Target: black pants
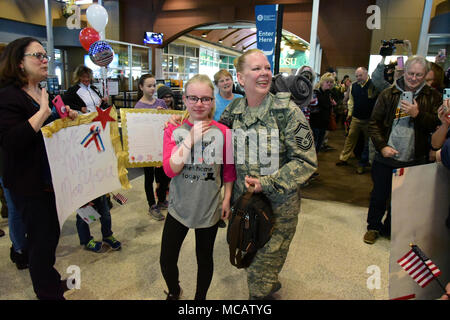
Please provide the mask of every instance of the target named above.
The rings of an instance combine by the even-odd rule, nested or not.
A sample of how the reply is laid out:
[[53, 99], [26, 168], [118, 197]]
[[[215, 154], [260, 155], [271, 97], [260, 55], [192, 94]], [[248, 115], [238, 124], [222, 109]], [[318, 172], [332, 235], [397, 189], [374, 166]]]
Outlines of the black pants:
[[[169, 214], [167, 214], [162, 237], [160, 262], [162, 273], [171, 294], [177, 294], [180, 292], [179, 279], [179, 272], [177, 264], [181, 247], [184, 240], [189, 229], [176, 220]], [[205, 228], [195, 229], [196, 247], [196, 253], [198, 269], [197, 274], [197, 285], [195, 299], [202, 300], [206, 299], [206, 295], [212, 279], [214, 266], [213, 259], [213, 252], [214, 244], [218, 228], [218, 224], [211, 227]]]
[[28, 241], [28, 252], [29, 270], [34, 290], [39, 299], [63, 300], [63, 290], [61, 284], [61, 276], [54, 267], [56, 258], [55, 255], [60, 235], [60, 230], [56, 207], [55, 196], [54, 192], [43, 192], [36, 196], [24, 196], [11, 193], [16, 208], [23, 218], [26, 230]]
[[160, 184], [156, 191], [158, 199], [158, 203], [163, 203], [166, 199], [166, 195], [168, 187], [170, 180], [166, 175], [162, 167], [145, 167], [144, 170], [145, 186], [145, 190], [148, 203], [149, 207], [150, 207], [156, 203], [153, 188], [153, 182], [155, 178], [156, 182]]
[[[392, 183], [392, 175], [394, 167], [388, 166], [375, 160], [373, 162], [371, 171], [373, 183], [373, 188], [371, 194], [368, 214], [367, 223], [368, 223], [367, 230], [376, 230], [390, 235], [391, 223], [391, 204], [390, 206]], [[381, 222], [387, 209], [388, 212], [384, 224]]]

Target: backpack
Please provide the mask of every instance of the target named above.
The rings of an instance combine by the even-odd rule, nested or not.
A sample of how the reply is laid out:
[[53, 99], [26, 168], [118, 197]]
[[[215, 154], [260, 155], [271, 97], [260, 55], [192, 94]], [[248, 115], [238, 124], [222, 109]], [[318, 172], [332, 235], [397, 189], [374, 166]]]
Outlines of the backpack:
[[253, 193], [254, 189], [251, 185], [245, 194], [238, 198], [232, 208], [232, 215], [228, 225], [227, 236], [227, 241], [229, 245], [230, 257], [230, 263], [238, 268], [247, 268], [251, 263], [258, 249], [262, 248], [270, 240], [274, 226], [274, 216], [270, 201], [263, 193]]

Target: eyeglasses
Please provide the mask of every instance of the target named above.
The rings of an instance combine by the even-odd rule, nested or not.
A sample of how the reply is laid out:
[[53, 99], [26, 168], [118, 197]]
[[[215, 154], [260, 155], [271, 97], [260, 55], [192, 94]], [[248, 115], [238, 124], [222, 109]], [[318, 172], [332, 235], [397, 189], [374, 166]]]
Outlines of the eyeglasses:
[[420, 73], [406, 72], [407, 75], [412, 78], [415, 76], [417, 78], [421, 78], [425, 76], [425, 74], [424, 73]]
[[200, 100], [202, 104], [210, 104], [215, 99], [211, 97], [200, 97], [202, 98], [195, 96], [186, 96], [187, 100], [191, 103], [194, 104], [198, 102]]
[[34, 53], [27, 53], [23, 55], [26, 56], [33, 56], [37, 58], [42, 62], [45, 59], [47, 59], [47, 61], [50, 61], [50, 56], [49, 56], [45, 53], [36, 52]]

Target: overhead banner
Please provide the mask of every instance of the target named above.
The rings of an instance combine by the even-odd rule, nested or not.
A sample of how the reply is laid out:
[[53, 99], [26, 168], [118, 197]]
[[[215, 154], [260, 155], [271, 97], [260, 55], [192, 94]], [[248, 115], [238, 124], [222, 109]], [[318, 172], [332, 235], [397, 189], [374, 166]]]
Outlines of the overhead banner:
[[278, 5], [255, 5], [255, 11], [257, 35], [257, 48], [263, 51], [267, 57], [271, 65], [271, 69], [273, 70], [273, 65], [275, 46], [276, 33], [277, 13]]

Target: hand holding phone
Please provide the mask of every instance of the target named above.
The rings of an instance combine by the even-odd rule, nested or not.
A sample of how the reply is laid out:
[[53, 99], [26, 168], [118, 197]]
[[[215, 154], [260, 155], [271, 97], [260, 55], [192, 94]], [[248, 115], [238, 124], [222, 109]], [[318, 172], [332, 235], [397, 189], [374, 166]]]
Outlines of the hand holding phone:
[[411, 105], [413, 102], [413, 95], [411, 91], [406, 91], [402, 92], [401, 96], [401, 100], [404, 100], [410, 103]]
[[64, 118], [68, 116], [69, 113], [60, 95], [57, 95], [52, 101], [57, 111], [60, 116], [60, 118]]
[[446, 88], [444, 89], [443, 100], [443, 107], [444, 115], [445, 113], [450, 120], [450, 88]]
[[404, 63], [403, 56], [399, 56], [398, 58], [397, 56], [397, 69], [402, 70], [404, 69]]

